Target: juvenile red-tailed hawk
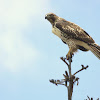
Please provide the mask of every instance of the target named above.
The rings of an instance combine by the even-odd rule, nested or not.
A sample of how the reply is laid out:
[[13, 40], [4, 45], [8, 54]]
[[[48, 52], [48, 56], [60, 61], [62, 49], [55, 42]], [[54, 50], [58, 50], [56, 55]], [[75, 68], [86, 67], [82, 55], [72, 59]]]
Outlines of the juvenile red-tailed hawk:
[[45, 19], [47, 19], [52, 25], [52, 32], [60, 38], [64, 43], [68, 45], [69, 49], [69, 51], [67, 55], [67, 59], [70, 59], [68, 58], [72, 56], [71, 55], [79, 49], [83, 51], [87, 51], [90, 50], [94, 55], [100, 59], [100, 46], [96, 44], [94, 40], [93, 40], [91, 36], [89, 36], [89, 34], [80, 27], [77, 25], [71, 22], [64, 20], [66, 19], [61, 18], [56, 15], [52, 13], [48, 13], [45, 17]]

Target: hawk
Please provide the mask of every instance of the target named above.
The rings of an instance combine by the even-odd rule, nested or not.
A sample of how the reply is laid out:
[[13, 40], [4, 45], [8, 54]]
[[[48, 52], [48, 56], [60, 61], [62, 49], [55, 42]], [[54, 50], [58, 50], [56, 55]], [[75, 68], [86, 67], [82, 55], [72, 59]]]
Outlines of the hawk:
[[69, 59], [74, 53], [75, 52], [79, 49], [83, 51], [88, 51], [90, 50], [94, 55], [100, 59], [100, 46], [97, 44], [95, 42], [92, 38], [87, 32], [77, 25], [71, 22], [67, 21], [64, 19], [59, 17], [53, 13], [49, 13], [45, 15], [45, 19], [46, 19], [51, 23], [52, 27], [52, 32], [60, 38], [64, 43], [68, 45], [69, 49], [69, 50], [66, 56], [67, 56], [67, 59]]

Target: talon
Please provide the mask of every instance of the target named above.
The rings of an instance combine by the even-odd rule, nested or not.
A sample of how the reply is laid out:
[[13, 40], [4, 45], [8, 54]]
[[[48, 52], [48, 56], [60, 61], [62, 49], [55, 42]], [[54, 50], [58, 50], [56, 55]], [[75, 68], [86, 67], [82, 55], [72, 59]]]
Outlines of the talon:
[[70, 52], [68, 52], [68, 54], [66, 56], [67, 60], [70, 60], [68, 59], [73, 57], [72, 56]]
[[[75, 55], [72, 53], [68, 52], [67, 56], [66, 54], [66, 58], [68, 61], [70, 57], [71, 58]], [[72, 63], [72, 60], [71, 61]]]
[[68, 54], [66, 55], [66, 59], [69, 60], [69, 58], [72, 58], [74, 54], [73, 51], [72, 47], [71, 49], [70, 47]]
[[71, 59], [74, 55], [73, 53], [69, 54], [71, 55]]

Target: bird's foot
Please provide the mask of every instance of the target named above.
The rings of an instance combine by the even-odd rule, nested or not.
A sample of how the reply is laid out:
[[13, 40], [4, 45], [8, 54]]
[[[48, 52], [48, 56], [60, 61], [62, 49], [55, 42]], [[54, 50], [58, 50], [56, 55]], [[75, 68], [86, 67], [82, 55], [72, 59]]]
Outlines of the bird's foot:
[[68, 60], [74, 56], [74, 54], [69, 52], [68, 53], [66, 56], [67, 61]]

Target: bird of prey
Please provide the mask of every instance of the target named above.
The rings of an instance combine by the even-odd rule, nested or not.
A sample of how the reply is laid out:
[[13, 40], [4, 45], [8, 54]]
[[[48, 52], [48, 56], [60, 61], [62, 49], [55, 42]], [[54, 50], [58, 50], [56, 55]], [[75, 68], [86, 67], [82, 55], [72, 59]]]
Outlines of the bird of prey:
[[46, 19], [51, 23], [52, 27], [52, 32], [60, 38], [64, 43], [68, 45], [69, 49], [69, 51], [66, 56], [68, 60], [71, 56], [72, 58], [72, 56], [74, 53], [75, 52], [79, 49], [83, 51], [88, 51], [90, 50], [94, 55], [100, 59], [100, 46], [97, 44], [95, 42], [92, 38], [87, 32], [77, 25], [71, 22], [67, 21], [64, 19], [60, 17], [59, 17], [53, 13], [49, 13], [45, 15], [45, 19]]

